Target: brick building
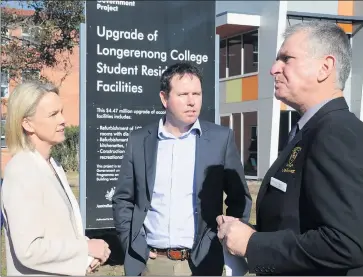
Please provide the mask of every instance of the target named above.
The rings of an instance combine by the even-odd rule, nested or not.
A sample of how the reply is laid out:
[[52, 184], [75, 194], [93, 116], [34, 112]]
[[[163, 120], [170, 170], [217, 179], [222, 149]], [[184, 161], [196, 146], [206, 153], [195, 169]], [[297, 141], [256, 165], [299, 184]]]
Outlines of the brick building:
[[[62, 66], [60, 65], [53, 68], [47, 67], [40, 71], [34, 70], [21, 72], [19, 79], [10, 79], [5, 67], [1, 69], [1, 115], [3, 126], [6, 115], [6, 105], [7, 99], [17, 84], [28, 78], [34, 78], [34, 76], [44, 76], [57, 85], [62, 84], [59, 86], [60, 94], [64, 104], [64, 114], [67, 121], [67, 125], [79, 125], [79, 47], [75, 46], [72, 54], [66, 53], [62, 56], [58, 57], [60, 60], [66, 57], [71, 65], [66, 73]], [[1, 141], [1, 170], [3, 170], [10, 157], [10, 156], [5, 144], [5, 138], [2, 134]], [[23, 37], [27, 37], [31, 35], [31, 31], [21, 27], [8, 30], [8, 36]], [[19, 14], [25, 16], [30, 16], [34, 12], [30, 10], [12, 9], [7, 9], [2, 12], [8, 12], [14, 14]], [[1, 43], [6, 44], [8, 40], [2, 39]], [[67, 74], [67, 75], [63, 81], [60, 80]]]

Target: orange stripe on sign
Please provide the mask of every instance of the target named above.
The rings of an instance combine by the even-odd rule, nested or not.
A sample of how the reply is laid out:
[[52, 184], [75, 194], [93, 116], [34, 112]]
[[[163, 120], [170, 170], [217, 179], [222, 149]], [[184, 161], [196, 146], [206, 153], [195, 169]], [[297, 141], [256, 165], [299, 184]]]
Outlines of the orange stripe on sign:
[[353, 25], [350, 23], [338, 23], [337, 25], [341, 28], [347, 33], [352, 33], [353, 31]]
[[257, 100], [258, 98], [258, 75], [253, 75], [255, 76], [243, 77], [242, 80], [242, 101], [246, 101]]
[[351, 16], [355, 15], [354, 14], [354, 1], [338, 0], [338, 15]]

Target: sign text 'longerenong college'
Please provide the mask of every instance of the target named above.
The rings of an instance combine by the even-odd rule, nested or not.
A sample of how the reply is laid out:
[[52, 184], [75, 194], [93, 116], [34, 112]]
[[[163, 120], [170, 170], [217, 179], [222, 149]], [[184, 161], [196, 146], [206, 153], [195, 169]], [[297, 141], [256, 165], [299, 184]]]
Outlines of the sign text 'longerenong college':
[[215, 64], [215, 1], [86, 1], [87, 42], [86, 67], [86, 121], [80, 124], [86, 124], [86, 224], [86, 229], [113, 228], [111, 201], [115, 188], [119, 183], [121, 163], [125, 153], [130, 132], [160, 119], [165, 113], [160, 101], [159, 92], [160, 77], [169, 65], [182, 61], [194, 63], [202, 69], [204, 77], [203, 90], [203, 108], [201, 117], [214, 122]]

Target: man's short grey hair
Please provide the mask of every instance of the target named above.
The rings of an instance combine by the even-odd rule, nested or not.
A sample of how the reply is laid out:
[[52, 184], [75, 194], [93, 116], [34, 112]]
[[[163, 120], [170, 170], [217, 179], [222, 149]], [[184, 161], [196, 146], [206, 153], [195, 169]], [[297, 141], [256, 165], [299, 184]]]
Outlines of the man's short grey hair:
[[287, 28], [284, 34], [285, 39], [298, 32], [306, 32], [308, 35], [308, 39], [310, 46], [310, 53], [313, 57], [318, 58], [326, 55], [330, 55], [334, 56], [336, 60], [337, 88], [344, 90], [346, 81], [347, 81], [351, 68], [352, 52], [349, 39], [344, 31], [334, 23], [326, 21], [314, 20], [293, 25]]

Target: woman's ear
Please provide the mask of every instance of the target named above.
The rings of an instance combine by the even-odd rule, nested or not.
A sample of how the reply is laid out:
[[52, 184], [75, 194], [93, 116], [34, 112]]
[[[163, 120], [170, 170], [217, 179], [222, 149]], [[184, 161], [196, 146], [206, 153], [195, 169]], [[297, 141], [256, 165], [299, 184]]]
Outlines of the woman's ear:
[[30, 133], [34, 132], [34, 129], [31, 122], [28, 118], [24, 118], [22, 122], [22, 126], [26, 132]]

